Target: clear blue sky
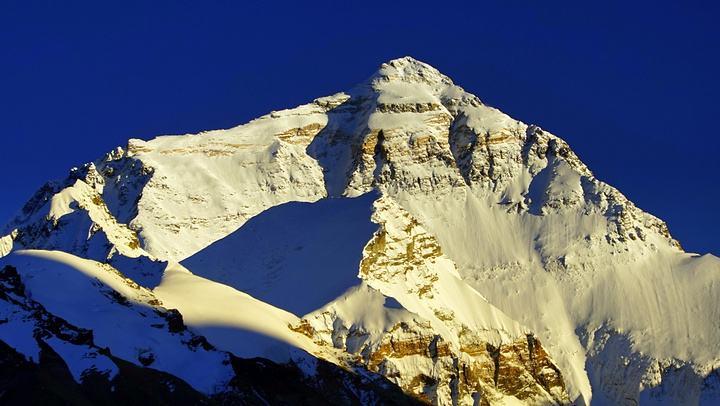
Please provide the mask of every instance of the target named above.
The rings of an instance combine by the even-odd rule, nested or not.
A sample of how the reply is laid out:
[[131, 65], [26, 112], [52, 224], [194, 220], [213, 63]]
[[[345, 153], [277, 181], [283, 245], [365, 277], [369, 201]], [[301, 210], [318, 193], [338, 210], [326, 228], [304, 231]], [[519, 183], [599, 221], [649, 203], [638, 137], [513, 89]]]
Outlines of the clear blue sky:
[[384, 61], [407, 54], [430, 63], [486, 102], [527, 123], [535, 123], [567, 140], [598, 177], [619, 188], [640, 207], [668, 221], [672, 233], [691, 251], [720, 253], [720, 194], [718, 190], [720, 141], [719, 129], [720, 11], [717, 1], [589, 2], [383, 2], [313, 2], [264, 5], [245, 1], [211, 1], [73, 2], [4, 1], [0, 3], [0, 223], [4, 223], [45, 180], [63, 177], [69, 168], [94, 159], [131, 137], [141, 138], [234, 126], [274, 109], [290, 107], [347, 88], [367, 77]]

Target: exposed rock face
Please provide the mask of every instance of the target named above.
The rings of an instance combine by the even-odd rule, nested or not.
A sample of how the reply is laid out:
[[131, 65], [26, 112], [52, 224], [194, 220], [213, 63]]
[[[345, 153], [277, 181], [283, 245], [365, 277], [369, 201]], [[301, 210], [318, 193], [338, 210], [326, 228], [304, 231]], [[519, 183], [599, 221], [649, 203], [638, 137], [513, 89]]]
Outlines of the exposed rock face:
[[12, 251], [14, 243], [13, 241], [17, 234], [17, 232], [13, 230], [10, 234], [0, 237], [0, 258], [6, 255]]
[[[373, 220], [381, 226], [366, 246], [358, 275], [363, 281], [362, 287], [348, 295], [350, 300], [364, 301], [356, 306], [378, 307], [375, 313], [396, 313], [385, 318], [392, 321], [380, 332], [374, 331], [369, 321], [348, 314], [332, 304], [302, 320], [295, 328], [322, 344], [331, 345], [353, 354], [370, 370], [382, 374], [419, 399], [434, 404], [471, 404], [480, 398], [486, 403], [501, 402], [507, 395], [529, 403], [545, 404], [569, 402], [561, 373], [537, 340], [530, 334], [525, 334], [519, 326], [460, 281], [454, 263], [445, 257], [436, 239], [425, 231], [417, 221], [389, 198], [376, 200]], [[378, 297], [391, 297], [398, 301], [402, 310], [396, 311], [385, 308], [385, 300], [361, 300], [364, 295]], [[467, 310], [466, 306], [472, 306], [477, 313]], [[492, 326], [491, 332], [481, 330]]]
[[[162, 292], [180, 311], [163, 311], [162, 334], [185, 335], [184, 324], [208, 336], [205, 343], [189, 338], [200, 354], [221, 350], [242, 353], [259, 334], [295, 348], [293, 355], [282, 360], [302, 382], [297, 391], [328, 389], [327, 381], [345, 389], [332, 398], [312, 398], [333, 403], [378, 402], [388, 380], [419, 401], [438, 404], [569, 403], [616, 404], [660, 400], [674, 403], [717, 402], [720, 343], [720, 308], [713, 305], [720, 296], [720, 260], [710, 254], [701, 257], [683, 252], [662, 221], [638, 208], [617, 190], [597, 179], [563, 140], [539, 127], [522, 123], [487, 105], [430, 66], [408, 57], [384, 63], [376, 74], [347, 93], [339, 93], [293, 109], [274, 112], [239, 127], [193, 135], [159, 137], [151, 141], [132, 140], [98, 160], [72, 171], [65, 180], [44, 185], [0, 234], [0, 262], [17, 263], [16, 251], [27, 249], [56, 250], [101, 263], [116, 285], [96, 284], [87, 289], [112, 303], [111, 309], [159, 308]], [[321, 207], [337, 199], [374, 199], [372, 221], [377, 231], [362, 235], [354, 263], [311, 272], [317, 263], [298, 253], [311, 251], [332, 258], [330, 237], [317, 231], [321, 221], [303, 223], [305, 239], [257, 232], [252, 221], [295, 201]], [[279, 278], [306, 275], [290, 293], [299, 301], [322, 296], [325, 279], [352, 283], [333, 286], [335, 294], [305, 314], [295, 314], [241, 293], [251, 279], [253, 293], [270, 298], [286, 295]], [[160, 368], [163, 354], [141, 348], [123, 354], [124, 345], [113, 344], [112, 355], [139, 368]], [[243, 247], [229, 247], [212, 258], [191, 259], [238, 231], [244, 231]], [[348, 206], [336, 213], [323, 213], [323, 228], [341, 234], [331, 223], [358, 213]], [[77, 328], [101, 338], [104, 325], [83, 318]], [[266, 345], [250, 356], [278, 357], [277, 344]], [[13, 342], [0, 323], [0, 339], [21, 353], [21, 342]], [[270, 396], [272, 385], [246, 377]], [[166, 368], [196, 389], [180, 368]], [[48, 275], [32, 274], [28, 284], [51, 277], [58, 268]], [[72, 370], [78, 360], [58, 352]], [[234, 379], [247, 395], [255, 387]], [[182, 260], [198, 268], [183, 269], [175, 263]], [[46, 309], [57, 297], [43, 297]], [[298, 400], [292, 396], [273, 398], [278, 401]], [[235, 258], [239, 251], [253, 260]], [[256, 243], [248, 232], [264, 239]], [[228, 364], [243, 363], [232, 356]], [[241, 396], [233, 401], [256, 401]]]
[[[136, 257], [146, 253], [140, 247], [138, 235], [126, 225], [119, 222], [116, 216], [123, 214], [116, 210], [116, 214], [112, 214], [103, 197], [106, 181], [105, 177], [99, 173], [95, 165], [91, 162], [80, 169], [73, 169], [67, 179], [62, 182], [48, 182], [34, 195], [11, 224], [17, 225], [10, 237], [19, 248], [34, 248], [72, 252], [84, 257], [105, 261], [118, 254], [131, 257]], [[133, 176], [134, 182], [123, 182], [118, 193], [114, 194], [114, 205], [127, 205], [127, 189], [138, 180], [131, 168], [126, 176]], [[108, 174], [114, 173], [109, 165], [105, 170]]]

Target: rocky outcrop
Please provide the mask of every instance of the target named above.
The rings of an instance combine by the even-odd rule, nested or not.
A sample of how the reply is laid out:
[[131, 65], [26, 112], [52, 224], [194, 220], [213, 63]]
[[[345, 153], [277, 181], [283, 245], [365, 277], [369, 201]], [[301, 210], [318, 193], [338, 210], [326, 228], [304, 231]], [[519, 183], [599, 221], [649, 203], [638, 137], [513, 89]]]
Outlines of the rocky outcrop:
[[0, 237], [0, 258], [8, 254], [12, 251], [14, 243], [14, 239], [17, 235], [17, 231], [13, 230], [10, 234]]
[[[380, 198], [375, 204], [373, 219], [381, 226], [366, 246], [358, 275], [365, 285], [349, 295], [358, 298], [342, 298], [337, 302], [358, 301], [387, 320], [394, 320], [378, 331], [360, 319], [338, 309], [332, 304], [308, 316], [292, 328], [310, 337], [317, 343], [335, 347], [357, 355], [358, 361], [371, 371], [380, 373], [423, 402], [435, 404], [470, 404], [479, 400], [484, 404], [494, 404], [509, 396], [533, 404], [561, 404], [569, 402], [561, 373], [534, 336], [528, 334], [459, 280], [453, 263], [445, 257], [435, 237], [430, 234], [411, 216], [389, 198]], [[386, 296], [398, 302], [397, 309], [386, 308]], [[465, 306], [475, 307], [479, 313], [468, 315]], [[455, 303], [447, 297], [453, 293], [462, 298]], [[371, 298], [358, 299], [365, 294]]]
[[118, 254], [130, 257], [135, 257], [145, 254], [140, 245], [140, 241], [136, 233], [125, 224], [120, 223], [110, 210], [103, 197], [105, 179], [91, 162], [80, 169], [74, 169], [65, 181], [59, 183], [51, 182], [40, 189], [22, 211], [6, 228], [13, 230], [15, 244], [20, 248], [28, 248], [58, 250], [75, 253], [85, 257], [105, 261]]

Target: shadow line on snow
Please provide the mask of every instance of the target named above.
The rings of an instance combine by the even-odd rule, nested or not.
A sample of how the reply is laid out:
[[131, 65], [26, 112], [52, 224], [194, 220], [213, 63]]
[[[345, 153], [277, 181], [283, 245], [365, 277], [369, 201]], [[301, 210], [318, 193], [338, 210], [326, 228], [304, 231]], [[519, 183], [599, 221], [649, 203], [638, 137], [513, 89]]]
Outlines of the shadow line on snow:
[[358, 272], [363, 249], [379, 226], [371, 222], [372, 204], [379, 197], [375, 191], [356, 198], [325, 198], [313, 203], [291, 202], [273, 207], [252, 218], [234, 232], [183, 261], [182, 265], [196, 275], [225, 284], [281, 309], [302, 316], [325, 305], [359, 283]]

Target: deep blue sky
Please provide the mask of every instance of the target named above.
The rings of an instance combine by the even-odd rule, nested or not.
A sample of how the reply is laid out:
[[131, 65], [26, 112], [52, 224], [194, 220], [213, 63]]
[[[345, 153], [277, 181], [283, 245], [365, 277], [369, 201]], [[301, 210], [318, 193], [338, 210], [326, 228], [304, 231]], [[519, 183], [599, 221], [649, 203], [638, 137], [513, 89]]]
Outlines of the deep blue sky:
[[314, 2], [309, 6], [296, 3], [265, 5], [247, 2], [173, 1], [116, 2], [115, 6], [75, 2], [4, 1], [0, 3], [0, 223], [4, 223], [46, 179], [63, 177], [69, 168], [94, 159], [132, 137], [142, 138], [234, 126], [274, 109], [290, 107], [347, 88], [368, 77], [383, 61], [408, 54], [431, 64], [486, 102], [527, 123], [535, 123], [567, 140], [598, 177], [619, 188], [640, 207], [668, 221], [672, 233], [691, 251], [720, 253], [720, 193], [718, 189], [720, 138], [718, 134], [720, 51], [719, 8], [716, 1], [557, 3], [551, 2], [439, 2]]

